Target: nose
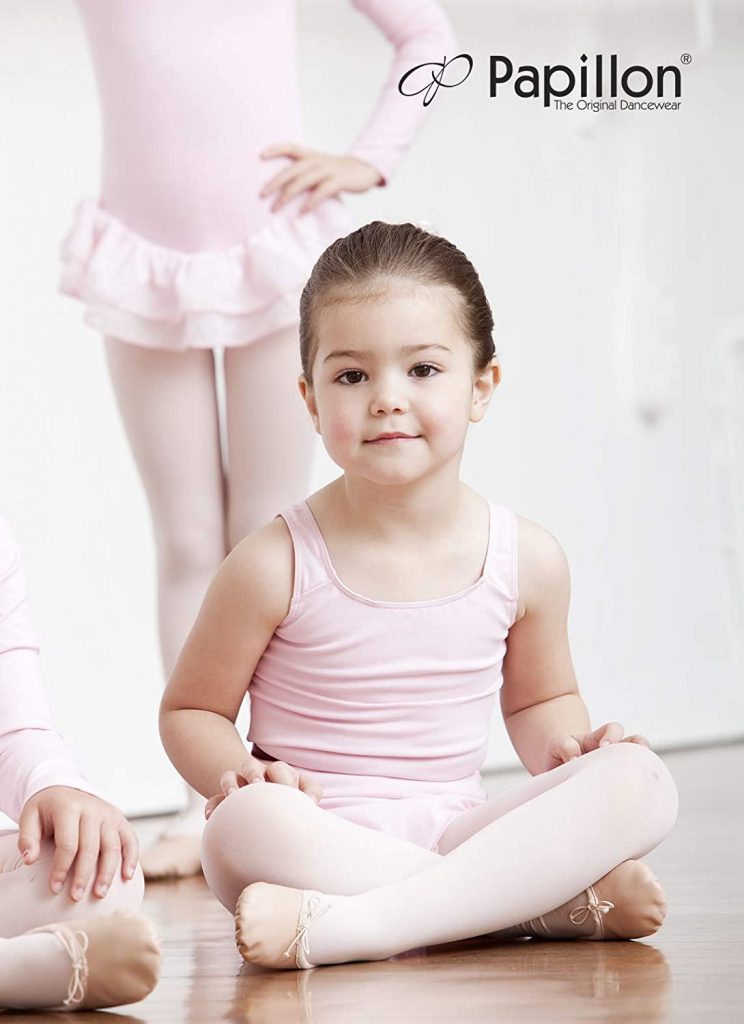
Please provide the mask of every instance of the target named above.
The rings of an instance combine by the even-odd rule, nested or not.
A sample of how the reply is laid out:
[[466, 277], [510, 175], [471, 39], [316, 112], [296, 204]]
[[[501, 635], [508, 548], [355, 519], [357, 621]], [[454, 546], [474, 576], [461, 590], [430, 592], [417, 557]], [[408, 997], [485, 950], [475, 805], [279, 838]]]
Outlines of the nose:
[[409, 404], [404, 385], [397, 376], [389, 375], [383, 375], [379, 379], [370, 401], [370, 411], [372, 415], [388, 415], [392, 413], [403, 413], [408, 411]]

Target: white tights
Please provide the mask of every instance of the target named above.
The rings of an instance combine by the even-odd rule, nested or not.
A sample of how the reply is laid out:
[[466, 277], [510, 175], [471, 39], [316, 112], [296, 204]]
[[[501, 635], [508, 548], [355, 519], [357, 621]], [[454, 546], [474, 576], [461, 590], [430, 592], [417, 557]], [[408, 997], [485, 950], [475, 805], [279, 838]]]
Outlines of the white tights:
[[[131, 881], [124, 881], [118, 868], [106, 897], [102, 899], [94, 898], [91, 893], [94, 877], [90, 881], [82, 900], [74, 901], [69, 898], [69, 879], [60, 894], [53, 894], [48, 886], [54, 855], [54, 843], [43, 841], [40, 858], [32, 865], [25, 865], [17, 848], [18, 832], [3, 830], [0, 834], [0, 939], [17, 936], [33, 928], [60, 921], [89, 917], [93, 915], [111, 913], [117, 910], [137, 910], [143, 901], [144, 881], [139, 866]], [[4, 948], [0, 944], [0, 960]]]
[[319, 964], [385, 958], [410, 949], [491, 933], [526, 921], [562, 905], [625, 860], [639, 858], [654, 848], [672, 830], [678, 804], [675, 783], [661, 759], [647, 748], [631, 743], [618, 743], [600, 749], [531, 779], [459, 816], [445, 831], [437, 854], [323, 811], [300, 790], [272, 783], [250, 785], [231, 795], [214, 811], [205, 829], [202, 858], [205, 877], [216, 896], [232, 912], [241, 889], [252, 882], [263, 881], [333, 895], [333, 907], [314, 923], [309, 933], [310, 962]]
[[175, 352], [146, 348], [107, 337], [105, 341], [108, 366], [122, 419], [149, 503], [157, 552], [160, 639], [165, 674], [170, 675], [211, 579], [224, 557], [244, 535], [272, 519], [280, 510], [306, 497], [316, 436], [296, 383], [300, 368], [298, 333], [293, 327], [243, 347], [224, 350], [225, 424], [227, 472], [222, 464], [214, 353], [206, 348]]

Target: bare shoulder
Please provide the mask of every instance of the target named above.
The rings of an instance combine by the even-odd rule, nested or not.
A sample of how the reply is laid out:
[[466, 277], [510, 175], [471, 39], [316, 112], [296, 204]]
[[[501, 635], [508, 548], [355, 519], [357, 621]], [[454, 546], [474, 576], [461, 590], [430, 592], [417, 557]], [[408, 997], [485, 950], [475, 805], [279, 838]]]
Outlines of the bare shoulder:
[[291, 535], [284, 518], [278, 517], [244, 537], [227, 556], [219, 570], [215, 582], [221, 577], [221, 588], [229, 592], [238, 606], [249, 604], [255, 609], [260, 609], [262, 619], [273, 625], [278, 625], [286, 616], [291, 602], [294, 573], [294, 551]]
[[526, 611], [541, 605], [568, 602], [570, 587], [569, 565], [563, 549], [554, 535], [537, 523], [524, 517], [518, 516], [518, 574], [519, 596], [517, 620], [523, 617]]

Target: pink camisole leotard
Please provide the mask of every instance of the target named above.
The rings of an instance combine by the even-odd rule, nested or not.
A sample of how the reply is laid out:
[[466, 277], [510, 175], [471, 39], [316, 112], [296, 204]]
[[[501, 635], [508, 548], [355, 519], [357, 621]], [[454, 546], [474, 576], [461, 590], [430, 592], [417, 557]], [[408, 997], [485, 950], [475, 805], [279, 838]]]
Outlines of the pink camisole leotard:
[[287, 617], [276, 629], [254, 672], [250, 686], [251, 718], [249, 734], [256, 756], [285, 761], [317, 779], [323, 788], [321, 806], [352, 821], [399, 836], [433, 851], [449, 822], [465, 810], [485, 802], [480, 773], [485, 757], [495, 696], [501, 684], [507, 633], [515, 619], [517, 604], [517, 527], [514, 512], [489, 501], [490, 527], [487, 554], [480, 578], [468, 588], [451, 596], [428, 601], [390, 602], [369, 599], [349, 589], [337, 576], [319, 528], [306, 501], [281, 513], [292, 536], [295, 564], [293, 593]]
[[[262, 160], [259, 152], [275, 142], [304, 142], [301, 122], [294, 0], [77, 0], [89, 43], [100, 99], [103, 145], [100, 198], [83, 200], [62, 247], [62, 290], [86, 303], [86, 322], [105, 333], [144, 346], [176, 349], [243, 345], [298, 322], [298, 297], [317, 257], [329, 243], [355, 226], [340, 198], [328, 198], [306, 216], [297, 215], [308, 194], [301, 194], [274, 213], [270, 208], [277, 196], [259, 197], [261, 186], [291, 162], [289, 158]], [[347, 153], [372, 165], [387, 183], [426, 113], [420, 97], [403, 97], [396, 88], [402, 75], [415, 65], [453, 55], [454, 41], [447, 18], [435, 0], [351, 0], [352, 5], [375, 22], [395, 48], [393, 63], [372, 116]]]

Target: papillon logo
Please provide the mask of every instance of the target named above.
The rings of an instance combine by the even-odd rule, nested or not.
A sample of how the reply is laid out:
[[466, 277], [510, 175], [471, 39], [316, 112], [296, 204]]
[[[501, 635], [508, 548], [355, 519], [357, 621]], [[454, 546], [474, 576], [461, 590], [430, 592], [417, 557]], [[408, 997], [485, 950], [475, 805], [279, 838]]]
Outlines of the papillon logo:
[[424, 94], [423, 105], [429, 106], [440, 86], [447, 88], [453, 88], [463, 83], [471, 74], [473, 67], [473, 58], [468, 54], [463, 53], [448, 60], [444, 57], [441, 62], [429, 62], [418, 65], [405, 73], [398, 83], [398, 91], [405, 96], [416, 96]]

